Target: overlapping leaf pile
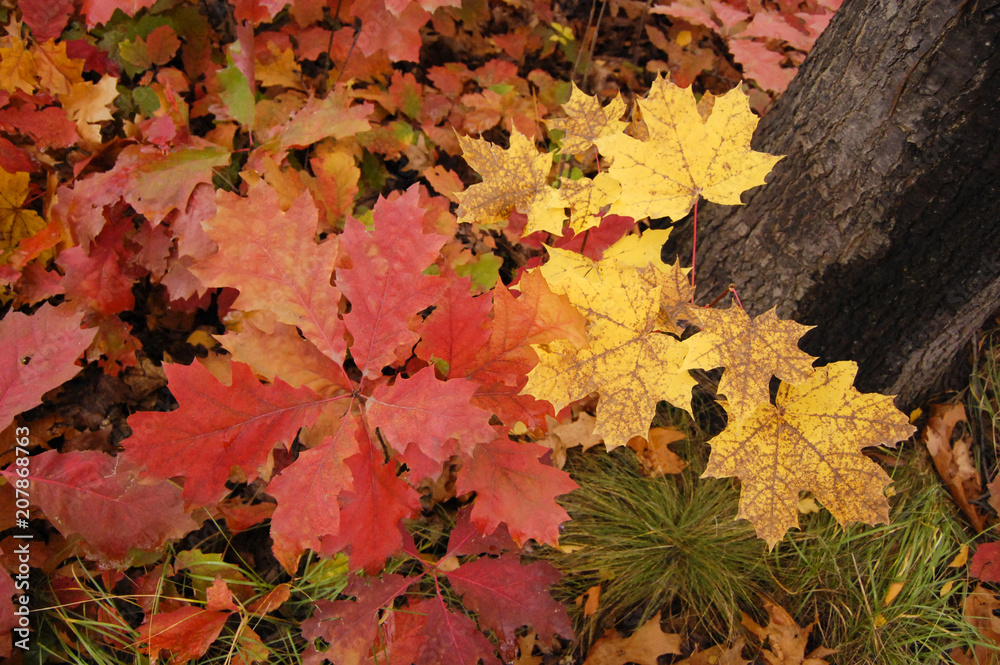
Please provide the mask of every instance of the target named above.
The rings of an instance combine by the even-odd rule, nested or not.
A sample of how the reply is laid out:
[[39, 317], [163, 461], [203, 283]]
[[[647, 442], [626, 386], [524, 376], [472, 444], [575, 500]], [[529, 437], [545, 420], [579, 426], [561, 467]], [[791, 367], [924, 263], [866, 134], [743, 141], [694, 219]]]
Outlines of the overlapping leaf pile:
[[[38, 555], [51, 570], [71, 551], [109, 568], [109, 585], [124, 581], [123, 569], [156, 563], [164, 546], [216, 518], [244, 529], [266, 521], [273, 555], [288, 576], [296, 576], [307, 550], [325, 558], [344, 553], [355, 575], [338, 601], [320, 601], [303, 629], [306, 662], [496, 662], [495, 650], [510, 657], [520, 626], [530, 625], [544, 646], [572, 634], [565, 612], [547, 593], [559, 575], [546, 563], [520, 561], [525, 542], [555, 545], [566, 514], [555, 498], [576, 488], [569, 476], [543, 459], [546, 449], [535, 442], [554, 415], [572, 402], [598, 393], [595, 433], [611, 448], [647, 433], [659, 400], [690, 410], [693, 369], [721, 368], [731, 423], [713, 445], [709, 474], [743, 479], [741, 513], [772, 546], [794, 524], [799, 491], [810, 490], [842, 521], [886, 519], [885, 474], [860, 449], [906, 438], [911, 429], [887, 397], [857, 394], [849, 362], [816, 369], [796, 344], [805, 327], [773, 316], [696, 307], [685, 269], [659, 261], [664, 232], [637, 233], [636, 220], [649, 216], [684, 217], [699, 197], [728, 205], [760, 183], [778, 158], [749, 150], [755, 120], [741, 91], [701, 99], [659, 79], [637, 109], [641, 119], [627, 126], [620, 98], [605, 107], [574, 88], [562, 119], [551, 119], [565, 155], [597, 150], [608, 166], [594, 177], [552, 179], [553, 153], [539, 153], [531, 136], [555, 98], [530, 99], [515, 66], [493, 59], [474, 71], [460, 64], [429, 71], [433, 87], [391, 69], [391, 61], [419, 58], [419, 27], [428, 21], [459, 42], [483, 16], [438, 2], [355, 2], [330, 18], [323, 3], [236, 3], [234, 12], [212, 17], [185, 3], [115, 2], [55, 3], [48, 14], [25, 2], [0, 37], [0, 129], [18, 141], [0, 137], [3, 249], [0, 273], [14, 311], [1, 320], [0, 428], [30, 424], [24, 414], [75, 374], [81, 354], [113, 374], [141, 367], [142, 344], [133, 310], [146, 308], [146, 322], [216, 313], [226, 327], [191, 336], [204, 350], [193, 364], [164, 362], [165, 383], [178, 407], [132, 414], [117, 456], [110, 445], [52, 447], [36, 427], [31, 436], [31, 502], [59, 533]], [[180, 662], [203, 655], [230, 619], [274, 612], [282, 597], [243, 606], [235, 580], [219, 577], [190, 597], [144, 607], [137, 647], [156, 659], [163, 649]], [[356, 210], [355, 197], [381, 189], [379, 163], [431, 157], [432, 146], [464, 156], [484, 180], [464, 191], [456, 174], [428, 161], [418, 169], [440, 196], [417, 184]], [[462, 502], [457, 523], [437, 557], [419, 549], [406, 525], [441, 498]], [[550, 241], [547, 261], [500, 284], [494, 248], [523, 234]], [[449, 126], [479, 133], [513, 117], [510, 148], [452, 134]], [[56, 154], [72, 166], [72, 176], [38, 183]], [[547, 49], [530, 30], [503, 48], [518, 51]], [[73, 16], [99, 38], [58, 39]], [[410, 560], [409, 574], [378, 575], [393, 556]], [[773, 375], [785, 381], [773, 405], [767, 389]], [[347, 76], [385, 83], [385, 88], [347, 85]], [[119, 96], [118, 76], [134, 78], [134, 86]], [[251, 654], [268, 650], [250, 631]], [[210, 131], [193, 131], [198, 118], [213, 120]], [[681, 339], [691, 323], [701, 331]]]

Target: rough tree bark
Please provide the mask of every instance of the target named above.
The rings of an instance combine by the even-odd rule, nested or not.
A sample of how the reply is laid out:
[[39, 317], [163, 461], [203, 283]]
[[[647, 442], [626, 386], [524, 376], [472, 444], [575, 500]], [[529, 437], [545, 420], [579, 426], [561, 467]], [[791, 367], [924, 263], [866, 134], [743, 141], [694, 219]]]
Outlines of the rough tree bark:
[[[780, 316], [819, 326], [804, 338], [802, 348], [826, 361], [850, 359], [860, 362], [858, 389], [900, 394], [897, 404], [907, 410], [956, 379], [956, 364], [986, 318], [1000, 306], [1000, 2], [996, 0], [847, 0], [815, 47], [793, 84], [761, 123], [753, 143], [754, 149], [788, 156], [775, 167], [769, 184], [744, 196], [747, 206], [731, 208], [704, 206], [699, 215], [698, 299], [706, 303], [732, 282], [752, 315], [777, 305]], [[687, 227], [672, 250], [690, 256], [690, 231]]]

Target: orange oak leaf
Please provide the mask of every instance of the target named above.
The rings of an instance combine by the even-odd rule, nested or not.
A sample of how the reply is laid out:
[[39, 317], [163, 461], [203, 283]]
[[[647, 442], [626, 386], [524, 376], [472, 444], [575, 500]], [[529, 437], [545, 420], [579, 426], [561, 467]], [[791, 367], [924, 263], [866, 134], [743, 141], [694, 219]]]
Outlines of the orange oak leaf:
[[329, 137], [340, 139], [369, 130], [371, 126], [367, 119], [374, 108], [374, 104], [368, 103], [350, 106], [350, 97], [343, 85], [339, 85], [322, 99], [311, 98], [288, 122], [274, 128], [277, 151], [282, 152], [288, 149], [305, 147]]
[[160, 651], [167, 650], [171, 653], [170, 663], [180, 665], [205, 654], [210, 646], [218, 637], [231, 612], [205, 609], [190, 606], [186, 606], [170, 612], [154, 614], [137, 629], [140, 636], [137, 645], [142, 652], [148, 653], [151, 665], [155, 665], [159, 660]]
[[352, 489], [353, 481], [350, 470], [343, 461], [359, 452], [357, 440], [361, 425], [355, 418], [345, 417], [336, 432], [317, 446], [301, 452], [296, 460], [269, 483], [267, 491], [279, 501], [272, 518], [270, 531], [275, 557], [292, 575], [297, 569], [299, 557], [307, 549], [320, 550], [323, 536], [339, 533], [340, 527], [340, 512], [337, 498], [342, 492]]
[[444, 446], [451, 439], [457, 440], [463, 452], [470, 454], [476, 444], [494, 439], [496, 433], [489, 424], [490, 414], [470, 404], [476, 385], [464, 379], [440, 380], [436, 378], [434, 367], [427, 366], [408, 379], [398, 378], [392, 386], [378, 385], [366, 402], [365, 409], [370, 425], [378, 428], [388, 443], [401, 452], [401, 459], [414, 468], [409, 462], [414, 446], [424, 455], [437, 462], [445, 462], [452, 452]]
[[[128, 463], [99, 451], [79, 451], [64, 453], [49, 451], [31, 458], [32, 503], [38, 506], [53, 525], [67, 538], [78, 536], [87, 555], [114, 567], [123, 568], [129, 565], [131, 548], [151, 551], [160, 547], [168, 540], [178, 538], [199, 527], [197, 523], [184, 512], [180, 488], [165, 480], [139, 480], [137, 470]], [[18, 476], [12, 466], [3, 473], [11, 483]]]
[[555, 546], [558, 541], [559, 525], [570, 517], [555, 500], [556, 496], [570, 492], [578, 487], [565, 472], [543, 464], [539, 459], [547, 450], [535, 443], [517, 443], [505, 438], [498, 438], [491, 442], [477, 446], [470, 460], [466, 461], [459, 473], [456, 488], [460, 495], [474, 490], [477, 494], [471, 515], [472, 522], [485, 534], [492, 534], [502, 521], [506, 524], [513, 539], [520, 545], [530, 538]]
[[350, 267], [337, 269], [336, 284], [351, 303], [351, 311], [344, 316], [344, 322], [354, 341], [351, 347], [351, 356], [367, 378], [379, 377], [383, 367], [393, 363], [398, 346], [412, 347], [418, 337], [408, 326], [409, 318], [434, 303], [446, 286], [444, 278], [421, 274], [436, 258], [446, 240], [445, 236], [422, 232], [422, 222], [425, 212], [418, 204], [419, 192], [415, 185], [403, 195], [393, 200], [379, 199], [374, 208], [374, 227], [369, 230], [353, 217], [348, 217], [344, 233], [340, 235], [341, 246], [350, 260]]
[[626, 127], [627, 123], [620, 120], [627, 108], [620, 95], [616, 95], [607, 106], [602, 107], [599, 100], [582, 92], [573, 82], [570, 99], [562, 107], [568, 118], [550, 118], [545, 120], [545, 124], [551, 129], [558, 129], [565, 133], [560, 147], [563, 153], [578, 154], [590, 149], [598, 138], [619, 133]]
[[512, 639], [520, 626], [528, 625], [547, 643], [556, 635], [571, 639], [573, 632], [565, 608], [551, 597], [547, 589], [562, 578], [562, 574], [547, 562], [535, 562], [522, 565], [519, 555], [509, 552], [496, 559], [483, 557], [462, 565], [446, 574], [453, 587], [462, 597], [464, 604], [479, 615], [481, 625], [492, 629], [501, 640]]
[[43, 394], [74, 377], [82, 369], [74, 363], [92, 341], [97, 329], [80, 330], [83, 315], [71, 303], [54, 307], [46, 303], [31, 316], [18, 312], [10, 312], [0, 322], [0, 414], [0, 429], [5, 429], [17, 415], [41, 403]]
[[755, 410], [758, 404], [770, 402], [769, 386], [771, 377], [775, 376], [789, 383], [797, 383], [807, 380], [812, 373], [815, 358], [798, 349], [798, 340], [814, 326], [806, 326], [793, 321], [779, 319], [774, 308], [752, 319], [740, 306], [722, 310], [712, 309], [698, 309], [695, 313], [701, 332], [685, 340], [688, 347], [688, 354], [682, 366], [684, 369], [726, 367], [717, 391], [726, 396], [730, 415], [738, 425]]
[[343, 323], [338, 316], [340, 292], [330, 284], [338, 245], [334, 237], [319, 245], [314, 240], [319, 215], [307, 191], [298, 196], [287, 211], [281, 211], [277, 191], [260, 181], [250, 187], [249, 195], [245, 198], [220, 190], [217, 196], [218, 210], [216, 216], [203, 224], [210, 238], [219, 245], [219, 252], [192, 266], [191, 270], [206, 286], [231, 286], [241, 291], [233, 306], [237, 309], [270, 311], [281, 322], [298, 327], [306, 338], [325, 354], [338, 363], [343, 363], [346, 352]]
[[186, 478], [183, 496], [192, 505], [213, 505], [228, 492], [225, 485], [234, 467], [238, 467], [243, 478], [251, 482], [266, 471], [274, 446], [280, 442], [288, 447], [301, 427], [312, 424], [326, 405], [342, 397], [320, 397], [307, 388], [293, 389], [279, 379], [267, 386], [261, 384], [246, 365], [232, 363], [232, 385], [224, 386], [199, 364], [189, 366], [165, 365], [168, 386], [180, 406], [175, 412], [138, 413], [128, 419], [134, 435], [125, 441], [125, 458], [143, 468], [143, 474], [163, 478], [182, 476]]
[[713, 450], [703, 476], [721, 478], [735, 476], [741, 478], [742, 486], [737, 519], [748, 519], [771, 549], [789, 529], [797, 526], [799, 493], [810, 490], [842, 525], [855, 520], [871, 524], [888, 522], [889, 505], [884, 490], [891, 480], [882, 467], [861, 453], [864, 447], [893, 444], [910, 436], [915, 430], [906, 417], [893, 406], [891, 397], [878, 394], [862, 394], [852, 387], [858, 364], [851, 362], [839, 362], [819, 368], [802, 384], [781, 384], [774, 404], [760, 403], [740, 428], [732, 424], [709, 442]]
[[332, 396], [351, 390], [352, 386], [336, 363], [317, 349], [311, 342], [302, 338], [295, 326], [275, 322], [270, 333], [264, 332], [251, 321], [250, 317], [244, 316], [242, 328], [239, 332], [230, 331], [223, 335], [215, 337], [230, 354], [232, 360], [248, 365], [260, 376], [270, 382], [278, 378], [295, 388], [305, 385], [319, 395]]
[[156, 225], [174, 209], [185, 210], [192, 192], [200, 183], [211, 184], [214, 168], [228, 165], [230, 158], [230, 150], [199, 140], [194, 146], [177, 149], [165, 154], [153, 146], [128, 146], [119, 156], [118, 169], [125, 168], [129, 170], [128, 182], [124, 192], [124, 199]]

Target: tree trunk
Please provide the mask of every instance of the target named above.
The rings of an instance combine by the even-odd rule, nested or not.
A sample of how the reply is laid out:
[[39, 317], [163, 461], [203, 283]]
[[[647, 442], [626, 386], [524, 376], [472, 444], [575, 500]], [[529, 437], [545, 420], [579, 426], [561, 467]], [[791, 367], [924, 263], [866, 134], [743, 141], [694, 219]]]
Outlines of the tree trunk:
[[[708, 302], [733, 282], [749, 313], [758, 314], [776, 305], [780, 316], [819, 326], [804, 338], [802, 348], [826, 362], [849, 359], [860, 362], [858, 389], [899, 394], [898, 405], [907, 410], [938, 390], [958, 387], [956, 363], [987, 317], [1000, 306], [1000, 3], [996, 0], [847, 0], [815, 47], [792, 85], [762, 122], [752, 144], [756, 150], [787, 156], [775, 167], [769, 184], [744, 196], [745, 207], [722, 208], [705, 205], [698, 221], [698, 302]], [[690, 255], [690, 227], [678, 235], [681, 256]]]

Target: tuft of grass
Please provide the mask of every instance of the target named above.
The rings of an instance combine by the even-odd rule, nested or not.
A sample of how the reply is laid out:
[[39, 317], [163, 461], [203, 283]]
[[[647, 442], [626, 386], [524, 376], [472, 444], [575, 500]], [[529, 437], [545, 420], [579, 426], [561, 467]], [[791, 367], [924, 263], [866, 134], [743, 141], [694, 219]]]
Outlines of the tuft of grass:
[[735, 521], [739, 493], [737, 481], [698, 478], [704, 467], [708, 447], [689, 444], [677, 450], [690, 464], [683, 474], [657, 479], [643, 477], [631, 451], [575, 453], [566, 467], [582, 487], [561, 500], [572, 517], [560, 539], [560, 551], [550, 550], [545, 556], [565, 574], [555, 593], [569, 605], [596, 584], [602, 587], [597, 613], [585, 618], [580, 607], [572, 608], [580, 646], [586, 647], [613, 625], [636, 626], [660, 610], [671, 619], [672, 628], [699, 642], [732, 641], [739, 633], [755, 644], [740, 625], [741, 610], [767, 624], [761, 609], [760, 595], [766, 595], [787, 609], [802, 627], [816, 620], [809, 649], [820, 645], [839, 650], [830, 662], [887, 664], [939, 663], [952, 648], [970, 648], [983, 642], [977, 631], [962, 618], [962, 605], [968, 589], [965, 565], [948, 566], [971, 540], [923, 450], [908, 449], [890, 462], [893, 480], [890, 524], [873, 527], [855, 524], [843, 529], [827, 511], [800, 516], [800, 529], [791, 531], [770, 553], [746, 520]]
[[595, 585], [602, 586], [597, 613], [586, 618], [579, 609], [575, 612], [578, 640], [587, 645], [628, 614], [631, 622], [642, 624], [658, 611], [668, 614], [675, 604], [692, 610], [709, 633], [728, 635], [739, 622], [739, 607], [752, 605], [767, 575], [763, 559], [764, 547], [747, 521], [735, 521], [738, 494], [731, 481], [698, 478], [704, 465], [693, 452], [693, 446], [677, 450], [689, 461], [689, 467], [677, 477], [649, 478], [643, 475], [631, 450], [621, 449], [608, 453], [572, 455], [567, 468], [581, 487], [561, 500], [572, 519], [560, 537], [561, 552], [550, 552], [550, 560], [566, 574], [555, 593], [568, 604]]
[[767, 557], [768, 568], [774, 580], [769, 593], [803, 624], [817, 620], [813, 637], [825, 646], [839, 650], [833, 661], [839, 663], [878, 663], [888, 665], [940, 662], [953, 647], [969, 648], [982, 641], [976, 630], [962, 616], [962, 604], [967, 591], [965, 565], [948, 566], [970, 541], [945, 490], [941, 486], [924, 452], [911, 450], [904, 453], [891, 473], [894, 481], [889, 524], [872, 527], [857, 524], [842, 529], [827, 511], [801, 517], [801, 530], [791, 532]]
[[[72, 563], [62, 571], [71, 571], [75, 581], [68, 602], [59, 603], [57, 590], [49, 589], [49, 604], [38, 612], [38, 639], [31, 644], [38, 654], [29, 654], [28, 662], [63, 662], [81, 665], [140, 665], [150, 661], [138, 648], [141, 639], [140, 626], [143, 616], [140, 606], [151, 602], [154, 609], [165, 599], [173, 598], [197, 605], [204, 602], [203, 589], [219, 575], [228, 581], [234, 591], [240, 586], [245, 592], [243, 606], [248, 607], [274, 589], [281, 580], [265, 581], [246, 560], [220, 561], [200, 569], [188, 569], [168, 577], [170, 566], [164, 565], [153, 599], [121, 592], [121, 585], [107, 586], [105, 576], [87, 569], [85, 562]], [[311, 613], [314, 600], [335, 598], [346, 586], [348, 570], [346, 556], [323, 559], [309, 552], [298, 576], [290, 580], [291, 596], [278, 610], [263, 617], [236, 611], [225, 625], [218, 639], [198, 662], [203, 664], [218, 663], [253, 662], [260, 659], [260, 647], [249, 631], [257, 635], [268, 650], [268, 663], [298, 665], [305, 644], [298, 627]], [[215, 538], [217, 549], [232, 552], [227, 534], [221, 531]], [[130, 570], [128, 577], [135, 578], [147, 572], [140, 568]], [[173, 556], [168, 552], [164, 564], [173, 563]]]

